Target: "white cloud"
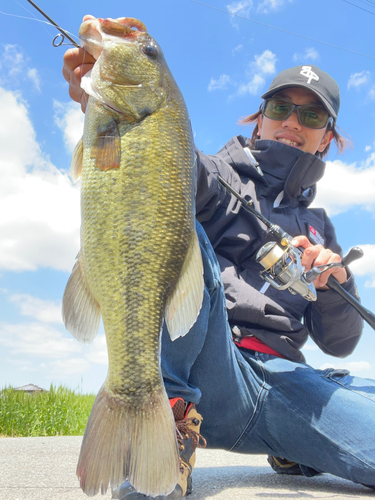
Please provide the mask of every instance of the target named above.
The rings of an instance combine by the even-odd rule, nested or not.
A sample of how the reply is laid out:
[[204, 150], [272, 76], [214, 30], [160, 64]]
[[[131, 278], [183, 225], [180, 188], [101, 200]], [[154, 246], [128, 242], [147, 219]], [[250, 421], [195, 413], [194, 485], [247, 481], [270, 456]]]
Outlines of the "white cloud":
[[367, 281], [366, 280], [365, 287], [370, 288], [375, 288], [375, 277], [373, 277], [373, 278]]
[[231, 82], [231, 79], [229, 75], [223, 74], [216, 80], [212, 77], [208, 86], [208, 91], [210, 92], [214, 90], [222, 90], [226, 89]]
[[37, 92], [41, 92], [41, 80], [37, 69], [28, 67], [26, 63], [30, 60], [24, 55], [22, 50], [18, 45], [7, 44], [3, 46], [3, 51], [0, 57], [1, 65], [0, 67], [3, 69], [3, 74], [6, 75], [6, 79], [11, 80], [12, 88], [19, 87], [19, 82], [28, 80], [32, 82], [33, 87]]
[[318, 52], [315, 48], [311, 47], [310, 48], [306, 48], [304, 52], [300, 53], [294, 53], [293, 55], [293, 59], [295, 62], [302, 61], [306, 61], [310, 60], [315, 61], [319, 60], [320, 57]]
[[72, 184], [66, 173], [61, 172], [44, 157], [36, 140], [35, 132], [29, 118], [27, 108], [19, 94], [7, 91], [0, 87], [0, 107], [2, 111], [0, 118], [0, 174], [1, 178], [0, 189], [0, 269], [21, 270], [34, 270], [40, 267], [51, 267], [62, 270], [71, 270], [76, 255], [79, 248], [79, 228], [80, 224], [79, 191]]
[[31, 317], [43, 323], [62, 323], [61, 310], [61, 301], [56, 302], [48, 300], [44, 300], [25, 294], [13, 294], [8, 299], [19, 307], [22, 315]]
[[36, 323], [0, 324], [0, 346], [9, 348], [11, 354], [18, 356], [25, 354], [29, 356], [46, 358], [47, 359], [58, 359], [70, 357], [76, 353], [80, 353], [82, 349], [82, 345], [73, 338], [64, 337], [62, 333], [52, 326], [34, 322]]
[[316, 344], [312, 343], [308, 343], [303, 346], [303, 351], [318, 351], [319, 349], [319, 348]]
[[355, 73], [351, 74], [348, 82], [347, 87], [348, 89], [353, 88], [357, 90], [358, 90], [363, 86], [368, 84], [370, 80], [370, 72], [368, 71], [363, 71], [359, 73]]
[[365, 287], [370, 288], [375, 288], [375, 245], [367, 244], [357, 244], [364, 252], [364, 256], [350, 264], [350, 268], [356, 276], [365, 276], [369, 279], [365, 283]]
[[[339, 160], [331, 161], [327, 161], [324, 178], [318, 184], [317, 196], [312, 205], [315, 207], [324, 207], [331, 216], [345, 211], [354, 206], [357, 206], [370, 211], [374, 210], [375, 202], [374, 194], [375, 190], [375, 153], [372, 153], [364, 163], [359, 167], [354, 163], [348, 165]], [[331, 186], [335, 187], [334, 191]]]
[[265, 84], [265, 77], [275, 73], [276, 69], [275, 68], [277, 58], [276, 55], [269, 50], [265, 50], [262, 54], [254, 56], [254, 60], [250, 62], [247, 73], [248, 81], [244, 83], [239, 83], [237, 91], [237, 95], [242, 96], [249, 94], [252, 95], [258, 95]]
[[54, 120], [58, 127], [63, 131], [65, 144], [67, 148], [68, 152], [72, 153], [76, 145], [81, 138], [83, 133], [84, 120], [84, 116], [78, 103], [72, 102], [64, 103], [54, 100], [54, 113], [55, 111]]
[[90, 362], [97, 364], [104, 365], [108, 365], [108, 360], [107, 347], [106, 338], [104, 334], [99, 334], [89, 346], [85, 346], [88, 350], [86, 357]]
[[86, 359], [82, 358], [69, 358], [71, 359], [57, 360], [52, 362], [46, 367], [49, 374], [54, 377], [59, 377], [66, 378], [64, 377], [80, 374], [86, 372], [90, 369], [90, 363]]
[[36, 91], [41, 92], [41, 81], [40, 77], [36, 68], [29, 68], [27, 71], [27, 77], [30, 79], [34, 86], [35, 90], [38, 90]]
[[264, 1], [260, 3], [257, 10], [260, 12], [264, 13], [268, 13], [271, 11], [277, 10], [287, 3], [292, 3], [293, 0], [264, 0]]
[[265, 82], [265, 80], [261, 75], [257, 74], [251, 78], [249, 82], [242, 84], [239, 85], [237, 93], [241, 96], [249, 94], [254, 95], [260, 94], [259, 93], [260, 89], [264, 86]]
[[373, 148], [369, 145], [367, 145], [364, 150], [366, 152], [368, 152]]
[[366, 371], [371, 369], [371, 365], [370, 363], [366, 361], [361, 361], [347, 362], [343, 361], [345, 362], [340, 362], [336, 364], [332, 364], [328, 363], [324, 364], [320, 367], [321, 370], [325, 370], [330, 368], [339, 369], [343, 369], [347, 370], [352, 373], [357, 372], [361, 372]]
[[230, 17], [230, 21], [232, 25], [232, 26], [238, 29], [238, 22], [235, 16], [249, 17], [248, 16], [250, 11], [253, 5], [253, 0], [240, 0], [238, 1], [233, 3], [229, 5], [227, 5], [228, 12], [233, 15]]
[[235, 54], [243, 49], [243, 45], [239, 44], [241, 45], [236, 46], [233, 50], [232, 48], [232, 55], [236, 55]]
[[367, 95], [368, 98], [372, 100], [374, 100], [375, 98], [375, 85], [371, 87]]
[[276, 55], [269, 50], [265, 50], [261, 55], [255, 55], [255, 62], [251, 62], [251, 67], [257, 71], [263, 74], [268, 75], [275, 73]]
[[22, 52], [18, 46], [10, 44], [3, 45], [4, 49], [1, 59], [4, 66], [7, 67], [9, 76], [15, 76], [19, 74], [24, 70], [25, 66], [25, 58]]

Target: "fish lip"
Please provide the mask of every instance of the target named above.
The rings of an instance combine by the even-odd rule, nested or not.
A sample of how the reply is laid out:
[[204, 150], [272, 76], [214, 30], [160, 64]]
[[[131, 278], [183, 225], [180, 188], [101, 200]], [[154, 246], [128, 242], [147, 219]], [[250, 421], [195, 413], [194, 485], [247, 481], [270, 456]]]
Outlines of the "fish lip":
[[107, 40], [115, 39], [117, 43], [134, 43], [138, 36], [147, 33], [146, 28], [142, 22], [132, 18], [119, 18], [120, 22], [110, 18], [93, 18], [87, 20], [81, 24], [79, 31], [79, 38], [83, 47], [97, 59], [101, 53], [103, 48], [103, 43]]
[[106, 36], [113, 36], [117, 38], [128, 40], [129, 42], [133, 41], [142, 34], [147, 32], [146, 28], [143, 23], [135, 19], [131, 18], [120, 18], [122, 22], [109, 18], [104, 19], [98, 19], [99, 23], [98, 27], [103, 39], [103, 34]]

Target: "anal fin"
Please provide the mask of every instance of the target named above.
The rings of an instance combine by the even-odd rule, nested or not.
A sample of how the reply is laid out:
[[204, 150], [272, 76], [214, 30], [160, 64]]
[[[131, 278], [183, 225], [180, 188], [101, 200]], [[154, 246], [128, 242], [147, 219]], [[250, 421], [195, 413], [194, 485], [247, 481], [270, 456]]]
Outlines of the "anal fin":
[[66, 286], [63, 298], [62, 311], [62, 315], [65, 326], [70, 333], [80, 341], [84, 343], [89, 343], [93, 341], [98, 332], [100, 324], [100, 306], [91, 293], [82, 271], [82, 263], [80, 255], [78, 253], [77, 261], [74, 266], [70, 277]]
[[83, 159], [83, 138], [81, 138], [77, 144], [75, 148], [73, 153], [70, 172], [73, 182], [76, 183], [80, 177], [81, 176]]
[[195, 322], [202, 306], [204, 285], [203, 274], [203, 266], [198, 237], [194, 231], [194, 236], [186, 256], [179, 279], [172, 293], [168, 298], [165, 313], [165, 319], [171, 339], [174, 340], [179, 337], [186, 335]]

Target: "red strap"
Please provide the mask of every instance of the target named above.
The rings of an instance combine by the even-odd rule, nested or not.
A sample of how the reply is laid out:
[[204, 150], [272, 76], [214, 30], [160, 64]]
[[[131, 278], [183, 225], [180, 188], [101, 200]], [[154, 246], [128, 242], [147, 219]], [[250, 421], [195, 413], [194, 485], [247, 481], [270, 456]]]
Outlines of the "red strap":
[[286, 358], [260, 340], [253, 336], [251, 337], [243, 337], [239, 342], [235, 340], [235, 344], [240, 347], [264, 353], [273, 355], [284, 359]]

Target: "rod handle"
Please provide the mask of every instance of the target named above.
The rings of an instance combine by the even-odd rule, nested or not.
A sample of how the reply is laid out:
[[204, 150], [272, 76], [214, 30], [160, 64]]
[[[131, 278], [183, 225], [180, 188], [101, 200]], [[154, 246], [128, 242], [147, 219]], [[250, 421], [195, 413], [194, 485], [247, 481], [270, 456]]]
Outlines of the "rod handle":
[[375, 314], [366, 308], [356, 299], [342, 287], [338, 281], [331, 275], [330, 275], [327, 282], [328, 286], [333, 289], [342, 297], [353, 306], [365, 321], [375, 330]]

